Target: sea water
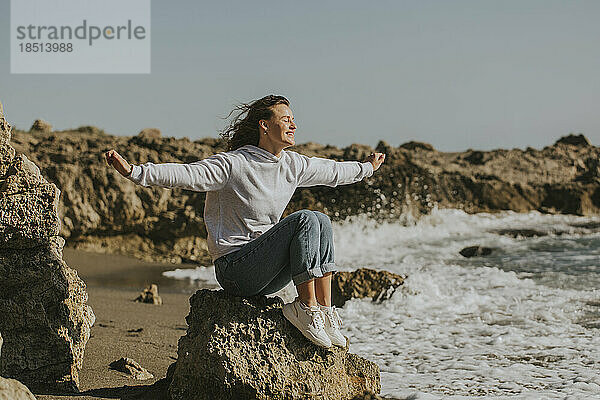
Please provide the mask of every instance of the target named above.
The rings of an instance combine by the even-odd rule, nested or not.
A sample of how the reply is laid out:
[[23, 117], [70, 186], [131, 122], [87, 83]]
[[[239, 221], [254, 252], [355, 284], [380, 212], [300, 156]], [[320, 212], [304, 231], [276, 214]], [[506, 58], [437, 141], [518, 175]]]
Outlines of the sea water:
[[[434, 210], [431, 214], [422, 218], [413, 226], [376, 222], [364, 216], [356, 216], [334, 224], [336, 262], [340, 270], [351, 270], [362, 267], [387, 270], [406, 277], [404, 285], [387, 301], [375, 303], [369, 299], [352, 299], [339, 312], [344, 322], [343, 331], [349, 338], [351, 351], [377, 363], [381, 371], [382, 394], [407, 399], [463, 399], [480, 398], [505, 399], [600, 399], [600, 238], [598, 218], [531, 213], [467, 214], [458, 210]], [[214, 267], [165, 272], [167, 276], [215, 285]], [[464, 258], [458, 252], [472, 244], [494, 248], [491, 256]], [[514, 237], [497, 232], [504, 229], [529, 229], [537, 231], [538, 237]], [[296, 295], [292, 285], [277, 293], [288, 302]]]

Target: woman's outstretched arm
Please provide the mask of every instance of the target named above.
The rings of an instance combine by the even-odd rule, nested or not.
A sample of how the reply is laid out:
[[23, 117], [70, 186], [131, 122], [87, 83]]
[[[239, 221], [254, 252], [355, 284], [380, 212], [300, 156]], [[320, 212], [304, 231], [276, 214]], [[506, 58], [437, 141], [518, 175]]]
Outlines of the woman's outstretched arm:
[[112, 166], [122, 175], [132, 181], [145, 187], [156, 186], [171, 188], [176, 187], [196, 191], [212, 191], [222, 189], [229, 179], [231, 172], [231, 161], [222, 153], [216, 154], [205, 159], [188, 164], [170, 163], [155, 164], [150, 162], [140, 165], [131, 165], [113, 149], [105, 153], [107, 163]]
[[381, 153], [372, 153], [364, 162], [352, 161], [338, 161], [316, 157], [308, 157], [304, 155], [297, 155], [300, 161], [300, 165], [298, 177], [298, 187], [307, 187], [319, 185], [324, 185], [334, 187], [338, 185], [351, 184], [359, 181], [366, 177], [370, 176], [378, 169], [385, 159], [385, 154]]

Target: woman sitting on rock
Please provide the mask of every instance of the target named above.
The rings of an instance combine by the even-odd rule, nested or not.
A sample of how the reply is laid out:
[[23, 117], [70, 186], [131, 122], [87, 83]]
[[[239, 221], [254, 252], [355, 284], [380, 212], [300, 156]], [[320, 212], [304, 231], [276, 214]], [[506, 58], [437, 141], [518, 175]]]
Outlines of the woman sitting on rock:
[[237, 108], [239, 113], [221, 136], [228, 141], [228, 151], [216, 154], [205, 159], [187, 164], [174, 163], [131, 165], [113, 149], [105, 153], [108, 164], [133, 182], [145, 186], [177, 187], [200, 192], [207, 192], [204, 211], [208, 248], [215, 266], [216, 278], [225, 291], [238, 296], [268, 295], [277, 292], [293, 280], [299, 296], [283, 308], [283, 315], [310, 340], [316, 344], [325, 347], [346, 345], [346, 340], [339, 330], [341, 321], [331, 301], [331, 276], [336, 270], [332, 226], [329, 217], [319, 211], [299, 210], [280, 220], [282, 214], [297, 187], [307, 187], [319, 185], [335, 186], [354, 183], [372, 175], [384, 161], [385, 154], [373, 153], [363, 162], [352, 161], [338, 162], [324, 158], [308, 157], [285, 149], [294, 145], [296, 125], [287, 98], [270, 95]]

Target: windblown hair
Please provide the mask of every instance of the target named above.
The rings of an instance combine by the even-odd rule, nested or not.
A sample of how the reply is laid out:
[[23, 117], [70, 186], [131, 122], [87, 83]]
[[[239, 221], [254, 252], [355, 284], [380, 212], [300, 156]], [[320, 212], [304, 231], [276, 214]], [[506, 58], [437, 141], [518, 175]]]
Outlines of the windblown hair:
[[236, 113], [229, 125], [219, 134], [227, 144], [227, 151], [235, 150], [247, 144], [258, 146], [260, 133], [259, 128], [259, 120], [269, 120], [273, 115], [272, 107], [278, 104], [284, 104], [289, 106], [289, 100], [282, 96], [270, 95], [251, 102], [238, 105], [232, 110], [226, 118], [229, 118], [232, 114]]

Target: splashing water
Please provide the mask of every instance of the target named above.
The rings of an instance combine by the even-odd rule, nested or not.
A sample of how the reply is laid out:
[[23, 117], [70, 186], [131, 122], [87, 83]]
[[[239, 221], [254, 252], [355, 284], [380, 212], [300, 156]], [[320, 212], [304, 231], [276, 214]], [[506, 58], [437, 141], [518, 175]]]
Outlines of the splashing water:
[[[435, 210], [412, 227], [391, 223], [378, 223], [363, 216], [353, 217], [334, 225], [336, 261], [340, 270], [350, 270], [362, 267], [387, 270], [407, 277], [404, 285], [389, 301], [378, 304], [366, 299], [351, 299], [340, 311], [344, 324], [343, 330], [350, 340], [350, 350], [377, 363], [381, 370], [382, 394], [411, 399], [463, 398], [528, 399], [600, 398], [600, 376], [596, 373], [600, 359], [600, 296], [597, 289], [600, 284], [600, 239], [598, 219], [559, 215], [505, 213], [470, 215], [458, 210]], [[170, 271], [171, 277], [197, 279], [215, 283], [213, 268]], [[473, 244], [494, 248], [490, 256], [467, 259], [458, 254], [461, 249]], [[501, 229], [534, 229], [539, 237], [517, 238], [498, 234]], [[296, 295], [292, 285], [277, 294], [288, 300]]]

